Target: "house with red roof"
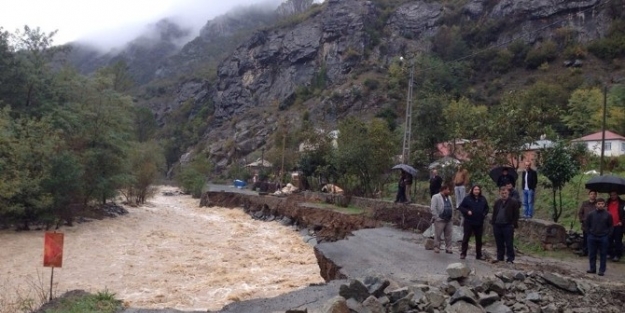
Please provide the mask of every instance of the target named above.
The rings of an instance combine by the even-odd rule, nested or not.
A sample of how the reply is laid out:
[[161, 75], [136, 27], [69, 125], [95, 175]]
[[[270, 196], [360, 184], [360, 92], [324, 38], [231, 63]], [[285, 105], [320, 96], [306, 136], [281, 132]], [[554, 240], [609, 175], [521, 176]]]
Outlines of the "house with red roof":
[[[625, 154], [625, 137], [622, 136], [611, 131], [605, 130], [605, 139], [604, 156], [619, 156]], [[584, 143], [587, 147], [589, 151], [596, 155], [601, 155], [601, 150], [602, 132], [598, 132], [579, 138], [572, 140], [572, 142], [577, 142]]]

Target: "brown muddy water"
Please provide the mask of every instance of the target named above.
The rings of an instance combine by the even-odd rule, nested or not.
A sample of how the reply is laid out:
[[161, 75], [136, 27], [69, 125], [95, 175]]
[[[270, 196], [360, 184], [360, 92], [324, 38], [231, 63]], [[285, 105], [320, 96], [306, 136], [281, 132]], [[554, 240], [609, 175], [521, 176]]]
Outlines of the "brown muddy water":
[[[92, 292], [107, 290], [115, 294], [129, 306], [141, 308], [174, 308], [182, 310], [215, 310], [231, 302], [264, 297], [272, 297], [322, 281], [312, 247], [304, 243], [298, 233], [278, 223], [255, 221], [238, 209], [212, 208], [198, 208], [199, 200], [186, 196], [163, 196], [160, 192], [143, 207], [129, 208], [130, 214], [117, 218], [91, 222], [60, 229], [65, 235], [63, 267], [55, 270], [55, 294], [59, 295], [67, 290], [82, 289]], [[43, 245], [43, 231], [24, 232], [2, 231], [0, 235], [0, 298], [0, 304], [28, 298], [37, 298], [37, 292], [49, 283], [50, 269], [42, 267]], [[161, 186], [161, 191], [175, 189]]]

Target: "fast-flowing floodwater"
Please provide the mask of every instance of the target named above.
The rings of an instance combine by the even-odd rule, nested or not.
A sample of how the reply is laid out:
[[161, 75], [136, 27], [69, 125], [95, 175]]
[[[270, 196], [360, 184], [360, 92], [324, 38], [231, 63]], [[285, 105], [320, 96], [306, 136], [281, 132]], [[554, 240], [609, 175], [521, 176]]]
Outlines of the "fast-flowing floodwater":
[[[230, 302], [262, 297], [272, 297], [322, 281], [312, 247], [304, 243], [298, 233], [280, 224], [255, 221], [238, 209], [212, 208], [198, 208], [199, 200], [186, 196], [165, 196], [160, 193], [141, 208], [128, 208], [130, 214], [117, 218], [91, 222], [61, 229], [65, 236], [63, 267], [55, 270], [55, 294], [59, 295], [67, 290], [82, 289], [92, 292], [107, 290], [114, 293], [129, 306], [147, 308], [206, 309], [215, 310]], [[36, 297], [37, 290], [49, 283], [50, 269], [42, 267], [43, 231], [20, 232], [4, 231], [0, 233], [0, 294], [4, 294], [4, 303], [9, 298]], [[162, 191], [174, 188], [161, 187]]]

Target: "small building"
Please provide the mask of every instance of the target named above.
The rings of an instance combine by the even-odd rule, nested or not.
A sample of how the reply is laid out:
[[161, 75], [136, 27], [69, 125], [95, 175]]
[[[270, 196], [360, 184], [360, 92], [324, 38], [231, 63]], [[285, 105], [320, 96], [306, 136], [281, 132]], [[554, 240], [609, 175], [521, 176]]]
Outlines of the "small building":
[[555, 146], [555, 142], [548, 140], [543, 134], [540, 139], [534, 142], [524, 144], [522, 149], [522, 153], [518, 162], [518, 167], [522, 168], [522, 162], [529, 161], [534, 167], [536, 164], [536, 162], [539, 158], [540, 152], [545, 149], [551, 148]]
[[[605, 130], [605, 140], [604, 155], [610, 157], [616, 157], [625, 154], [625, 137], [622, 136], [611, 131]], [[602, 132], [598, 132], [579, 138], [572, 140], [574, 142], [584, 143], [587, 147], [590, 152], [596, 155], [601, 155]]]

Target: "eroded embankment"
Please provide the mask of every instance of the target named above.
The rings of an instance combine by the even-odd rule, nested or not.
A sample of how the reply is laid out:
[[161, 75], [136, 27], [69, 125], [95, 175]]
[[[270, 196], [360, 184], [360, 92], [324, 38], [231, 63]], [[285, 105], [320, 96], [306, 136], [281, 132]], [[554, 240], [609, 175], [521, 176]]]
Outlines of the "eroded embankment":
[[314, 231], [315, 236], [318, 242], [336, 241], [344, 238], [356, 230], [367, 228], [374, 228], [380, 226], [380, 222], [363, 214], [355, 215], [336, 212], [329, 209], [301, 206], [302, 200], [296, 196], [283, 197], [263, 196], [226, 192], [207, 192], [203, 197], [200, 206], [215, 206], [233, 208], [241, 208], [256, 219], [271, 220], [281, 220], [285, 217], [291, 220], [291, 224]]
[[[285, 224], [290, 224], [313, 231], [317, 242], [336, 241], [344, 238], [356, 230], [367, 228], [374, 228], [380, 226], [380, 222], [362, 215], [350, 215], [337, 212], [327, 209], [301, 206], [302, 200], [298, 196], [284, 197], [262, 196], [228, 192], [206, 192], [202, 198], [200, 206], [216, 206], [232, 208], [241, 208], [254, 218], [266, 220], [279, 220]], [[342, 269], [315, 247], [315, 254], [320, 270], [320, 274], [326, 282], [332, 280], [347, 278], [339, 271]]]

